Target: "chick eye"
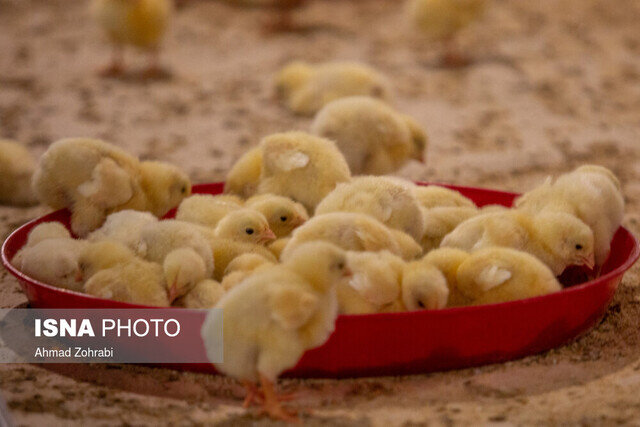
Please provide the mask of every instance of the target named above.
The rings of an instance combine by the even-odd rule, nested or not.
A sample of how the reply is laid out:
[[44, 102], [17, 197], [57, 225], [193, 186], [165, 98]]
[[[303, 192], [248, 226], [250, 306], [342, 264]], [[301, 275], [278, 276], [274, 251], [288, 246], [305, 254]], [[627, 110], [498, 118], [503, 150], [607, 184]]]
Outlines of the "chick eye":
[[338, 268], [342, 270], [343, 269], [345, 268], [345, 264], [343, 262], [339, 262], [341, 263], [338, 263]]
[[422, 301], [418, 301], [418, 306], [421, 308], [425, 308], [425, 306], [423, 302]]
[[181, 190], [181, 194], [186, 194], [187, 189], [186, 186], [182, 186], [180, 192]]
[[254, 229], [252, 228], [246, 228], [245, 231], [248, 235], [250, 235], [254, 233]]
[[286, 222], [288, 218], [286, 217], [288, 216], [281, 216], [280, 219], [282, 222]]
[[580, 244], [576, 244], [575, 247], [578, 251], [579, 250], [583, 249], [583, 246]]

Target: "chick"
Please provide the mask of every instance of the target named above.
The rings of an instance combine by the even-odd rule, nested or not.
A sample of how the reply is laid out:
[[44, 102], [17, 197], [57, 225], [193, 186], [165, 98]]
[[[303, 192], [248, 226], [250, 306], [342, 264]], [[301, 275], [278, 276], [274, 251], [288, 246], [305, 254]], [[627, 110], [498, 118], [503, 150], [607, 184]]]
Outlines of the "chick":
[[585, 165], [570, 173], [561, 176], [554, 182], [549, 181], [515, 200], [515, 206], [520, 210], [532, 213], [545, 212], [565, 212], [576, 216], [591, 228], [594, 234], [595, 256], [596, 265], [602, 266], [608, 257], [610, 250], [610, 243], [622, 221], [624, 213], [624, 201], [619, 182], [612, 172], [603, 167], [594, 165]]
[[227, 238], [252, 243], [265, 245], [276, 239], [276, 236], [270, 228], [266, 218], [258, 210], [247, 208], [242, 208], [228, 214], [223, 218], [219, 222], [215, 229], [215, 236], [221, 238]]
[[401, 291], [403, 311], [428, 310], [442, 309], [446, 306], [449, 296], [449, 290], [447, 280], [441, 271], [435, 266], [429, 262], [424, 260], [414, 261], [404, 266], [402, 273]]
[[124, 210], [110, 214], [100, 228], [90, 233], [87, 237], [87, 241], [94, 242], [104, 240], [113, 240], [123, 244], [133, 250], [136, 249], [140, 241], [142, 231], [146, 225], [157, 222], [159, 220], [151, 213], [132, 210]]
[[[248, 391], [246, 407], [255, 400], [260, 400], [264, 412], [274, 418], [292, 421], [297, 416], [280, 406], [274, 384], [280, 374], [296, 364], [305, 351], [323, 344], [332, 332], [338, 312], [334, 285], [349, 273], [345, 252], [330, 244], [322, 242], [313, 242], [299, 247], [281, 264], [260, 270], [260, 274], [252, 275], [223, 296], [215, 307], [223, 310], [224, 363], [216, 364], [216, 368], [225, 374], [242, 381]], [[202, 335], [206, 347], [210, 335], [220, 327], [215, 317], [207, 317], [202, 328]], [[254, 383], [260, 381], [263, 400], [257, 398]]]
[[400, 284], [405, 263], [401, 258], [386, 251], [379, 252], [347, 252], [347, 259], [353, 275], [347, 280], [340, 281], [337, 286], [337, 292], [339, 312], [343, 314], [366, 314], [384, 311], [400, 298], [401, 294]]
[[509, 247], [527, 252], [535, 256], [551, 268], [554, 274], [560, 275], [568, 265], [586, 266], [592, 269], [594, 264], [594, 243], [592, 231], [586, 224], [574, 216], [566, 213], [556, 212], [542, 213], [534, 216], [513, 210], [507, 210], [488, 213], [473, 217], [465, 221], [458, 226], [442, 240], [441, 247], [456, 247], [468, 251], [472, 251], [491, 246]]
[[385, 250], [402, 257], [403, 253], [394, 234], [380, 222], [370, 216], [361, 214], [344, 212], [336, 212], [315, 216], [293, 232], [292, 237], [282, 253], [281, 260], [303, 243], [319, 240], [331, 243], [345, 250], [354, 251], [368, 251], [377, 252]]
[[226, 291], [234, 287], [260, 267], [274, 264], [272, 261], [256, 253], [246, 253], [234, 258], [227, 266], [224, 273], [224, 277], [222, 281], [222, 288]]
[[424, 220], [422, 211], [419, 203], [413, 192], [413, 184], [402, 179], [383, 176], [364, 176], [354, 178], [350, 182], [340, 184], [320, 202], [316, 209], [317, 215], [333, 212], [353, 212], [366, 214], [375, 218], [389, 227], [402, 231], [419, 241], [424, 233]]
[[276, 240], [270, 244], [269, 243], [268, 248], [275, 257], [279, 259], [284, 249], [290, 241], [292, 239], [289, 237], [285, 238], [281, 238]]
[[62, 238], [51, 238], [43, 240], [29, 247], [22, 249], [14, 258], [12, 262], [16, 268], [28, 276], [47, 284], [81, 292], [83, 283], [79, 262], [79, 258], [87, 242], [64, 237]]
[[390, 82], [382, 75], [367, 65], [353, 62], [330, 62], [314, 65], [299, 61], [294, 61], [283, 68], [276, 77], [276, 88], [278, 93], [283, 99], [286, 105], [292, 112], [302, 115], [313, 115], [329, 102], [341, 98], [352, 96], [368, 96], [390, 102], [391, 96]]
[[68, 208], [72, 211], [71, 226], [73, 232], [82, 237], [101, 226], [108, 214], [121, 210], [130, 209], [150, 212], [159, 217], [164, 215], [190, 193], [191, 185], [187, 176], [174, 166], [157, 162], [142, 162], [118, 148], [103, 141], [85, 138], [70, 138], [54, 142], [43, 155], [33, 178], [33, 186], [37, 196], [41, 202], [55, 209]]
[[274, 233], [277, 238], [283, 238], [289, 236], [294, 229], [302, 224], [309, 219], [309, 215], [303, 205], [292, 200], [286, 197], [270, 194], [262, 194], [251, 197], [245, 202], [245, 206], [256, 210], [262, 213], [269, 223], [269, 227]]
[[243, 198], [248, 198], [255, 194], [259, 185], [262, 166], [262, 148], [259, 146], [248, 151], [236, 161], [226, 177], [224, 191], [233, 195], [237, 195]]
[[227, 195], [216, 196], [205, 194], [196, 194], [184, 199], [180, 204], [176, 213], [175, 219], [179, 220], [203, 225], [215, 228], [222, 218], [232, 212], [242, 208], [243, 204], [242, 201], [237, 201], [234, 197]]
[[24, 147], [18, 143], [13, 141], [0, 139], [0, 203], [9, 205], [22, 206], [36, 205], [38, 201], [31, 187], [30, 183], [33, 174], [36, 168], [36, 161], [29, 151]]
[[290, 198], [300, 203], [310, 212], [314, 212], [317, 204], [341, 182], [346, 182], [350, 180], [350, 173], [349, 168], [344, 158], [333, 142], [328, 140], [301, 132], [288, 132], [268, 136], [261, 141], [262, 155], [262, 166], [260, 180], [258, 187], [258, 194], [272, 193]]
[[408, 260], [412, 260], [417, 258], [421, 256], [423, 252], [421, 245], [416, 242], [410, 235], [399, 230], [388, 228], [389, 231], [398, 245], [399, 254], [403, 259]]
[[464, 196], [460, 192], [436, 185], [429, 185], [427, 186], [419, 185], [414, 187], [414, 192], [420, 204], [423, 208], [428, 209], [439, 207], [460, 207], [475, 208], [476, 206], [472, 200]]
[[480, 250], [471, 254], [459, 267], [457, 273], [457, 286], [459, 291], [475, 305], [497, 303], [533, 297], [559, 291], [563, 289], [550, 269], [536, 258], [530, 254], [507, 248], [492, 247]]
[[123, 74], [124, 70], [124, 46], [130, 45], [148, 52], [150, 56], [150, 62], [145, 74], [149, 76], [156, 76], [164, 74], [159, 64], [159, 50], [173, 7], [172, 0], [91, 0], [91, 12], [94, 18], [107, 34], [113, 46], [112, 60], [102, 73], [108, 76]]
[[439, 247], [443, 238], [455, 229], [458, 225], [479, 213], [478, 209], [474, 207], [445, 207], [437, 207], [422, 211], [425, 223], [425, 230], [421, 240], [421, 244], [424, 251], [427, 252]]
[[214, 307], [224, 294], [225, 292], [220, 283], [210, 279], [206, 279], [196, 284], [194, 288], [189, 291], [186, 295], [175, 301], [175, 305], [186, 308], [197, 309], [208, 309]]
[[382, 175], [392, 173], [404, 165], [408, 159], [412, 159], [423, 162], [427, 142], [426, 135], [417, 123], [398, 113], [382, 101], [364, 96], [355, 96], [335, 100], [324, 106], [315, 117], [311, 127], [311, 133], [334, 141], [345, 157], [353, 174], [358, 175]]
[[448, 289], [448, 297], [446, 303], [446, 307], [453, 307], [467, 305], [472, 302], [460, 292], [457, 287], [457, 272], [460, 265], [470, 256], [468, 252], [455, 248], [443, 247], [431, 251], [423, 257], [422, 262], [432, 265], [438, 269], [445, 277]]
[[55, 238], [71, 238], [71, 235], [64, 225], [55, 221], [50, 222], [44, 222], [34, 227], [29, 233], [25, 247], [31, 247], [44, 240]]
[[441, 60], [443, 65], [452, 67], [467, 65], [470, 61], [464, 54], [459, 51], [456, 42], [458, 32], [475, 21], [483, 14], [486, 4], [486, 0], [408, 0], [408, 12], [411, 20], [417, 28], [426, 34], [430, 39], [443, 42], [445, 50]]

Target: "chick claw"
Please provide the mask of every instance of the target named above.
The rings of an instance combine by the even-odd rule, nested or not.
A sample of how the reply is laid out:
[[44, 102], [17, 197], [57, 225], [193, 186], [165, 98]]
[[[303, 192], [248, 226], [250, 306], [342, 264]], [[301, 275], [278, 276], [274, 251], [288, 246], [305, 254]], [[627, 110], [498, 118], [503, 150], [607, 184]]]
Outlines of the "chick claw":
[[274, 388], [274, 383], [263, 375], [260, 373], [260, 380], [264, 399], [262, 403], [262, 407], [259, 412], [261, 414], [265, 414], [274, 419], [292, 423], [299, 423], [300, 420], [296, 412], [287, 410], [281, 406], [280, 402]]

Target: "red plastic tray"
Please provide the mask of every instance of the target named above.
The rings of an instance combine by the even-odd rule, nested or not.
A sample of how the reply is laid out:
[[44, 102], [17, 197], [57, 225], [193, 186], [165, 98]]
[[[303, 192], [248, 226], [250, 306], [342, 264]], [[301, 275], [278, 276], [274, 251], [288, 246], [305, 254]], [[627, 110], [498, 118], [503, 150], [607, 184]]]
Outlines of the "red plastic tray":
[[[295, 368], [285, 374], [297, 377], [347, 377], [409, 374], [460, 368], [505, 361], [537, 353], [561, 345], [587, 331], [602, 317], [624, 274], [640, 256], [637, 239], [622, 226], [613, 237], [611, 254], [603, 267], [601, 276], [597, 279], [570, 287], [560, 292], [534, 298], [505, 303], [471, 307], [452, 308], [434, 311], [338, 316], [335, 331], [325, 345], [307, 352]], [[69, 214], [65, 209], [44, 216], [20, 227], [8, 237], [2, 248], [2, 261], [6, 269], [18, 279], [32, 306], [43, 308], [124, 308], [141, 306], [101, 299], [41, 283], [23, 274], [8, 262], [24, 244], [29, 231], [37, 224], [47, 221], [60, 221], [68, 226]], [[496, 204], [510, 206], [517, 194], [469, 187], [446, 186], [461, 192], [479, 205]], [[222, 191], [223, 183], [194, 185], [194, 192], [216, 194]], [[205, 364], [169, 365], [178, 369], [215, 373], [213, 366]]]

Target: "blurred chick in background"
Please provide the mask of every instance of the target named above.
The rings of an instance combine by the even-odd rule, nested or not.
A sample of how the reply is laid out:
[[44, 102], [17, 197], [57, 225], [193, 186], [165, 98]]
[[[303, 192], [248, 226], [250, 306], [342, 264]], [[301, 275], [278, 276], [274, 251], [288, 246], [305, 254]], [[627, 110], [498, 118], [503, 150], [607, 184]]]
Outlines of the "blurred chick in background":
[[480, 18], [486, 7], [487, 0], [408, 0], [408, 13], [413, 24], [431, 40], [443, 42], [444, 51], [441, 57], [441, 64], [448, 67], [455, 67], [469, 65], [470, 59], [458, 49], [457, 36], [461, 30]]
[[345, 157], [353, 174], [360, 175], [382, 175], [394, 172], [404, 165], [410, 158], [424, 163], [427, 138], [424, 130], [409, 117], [398, 113], [380, 100], [364, 96], [353, 96], [339, 99], [326, 104], [315, 117], [311, 127], [311, 133], [334, 141]]
[[0, 203], [3, 204], [19, 206], [29, 206], [37, 204], [38, 200], [34, 193], [30, 184], [33, 174], [36, 168], [36, 161], [33, 155], [22, 145], [14, 141], [0, 139]]
[[390, 85], [386, 78], [375, 70], [366, 65], [353, 62], [330, 62], [313, 65], [300, 61], [295, 61], [285, 66], [278, 74], [276, 78], [276, 91], [291, 111], [301, 115], [313, 115], [328, 103], [340, 98], [352, 96], [367, 96], [387, 101], [391, 101], [391, 92]]
[[150, 57], [150, 62], [144, 74], [149, 77], [157, 77], [166, 74], [159, 63], [159, 51], [161, 42], [166, 30], [173, 7], [172, 0], [92, 0], [90, 4], [91, 13], [96, 21], [106, 33], [113, 46], [113, 50], [111, 62], [101, 73], [106, 76], [114, 76], [122, 74], [125, 70], [124, 57], [124, 48], [128, 45], [147, 51]]

